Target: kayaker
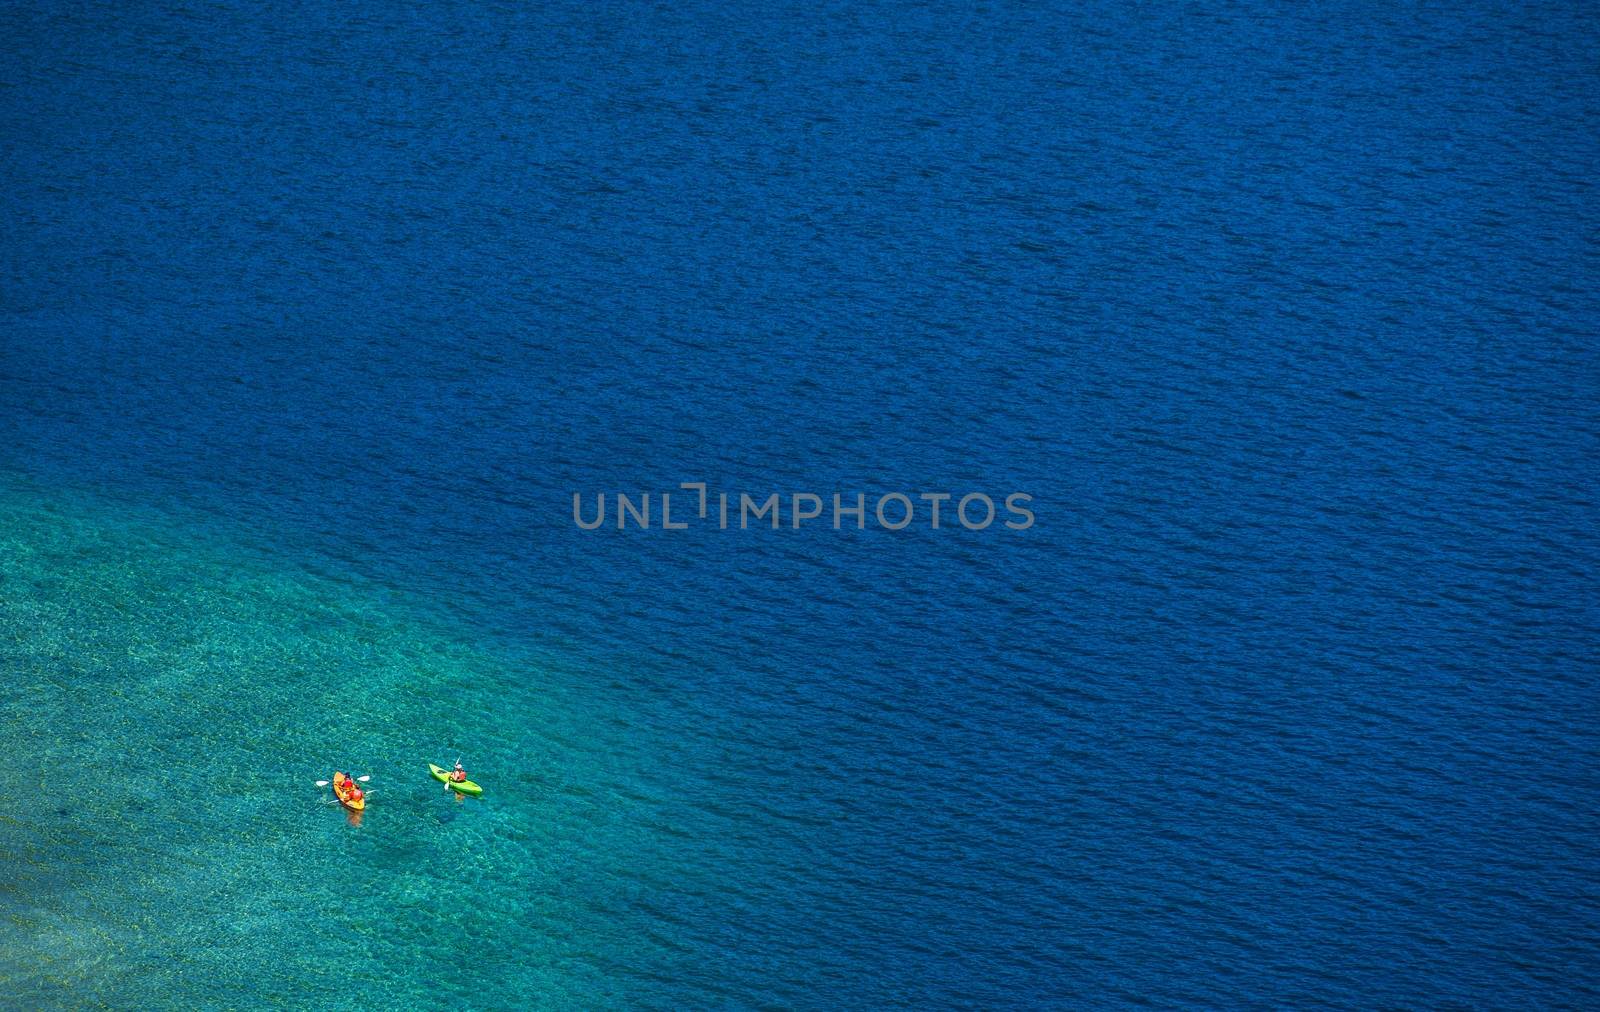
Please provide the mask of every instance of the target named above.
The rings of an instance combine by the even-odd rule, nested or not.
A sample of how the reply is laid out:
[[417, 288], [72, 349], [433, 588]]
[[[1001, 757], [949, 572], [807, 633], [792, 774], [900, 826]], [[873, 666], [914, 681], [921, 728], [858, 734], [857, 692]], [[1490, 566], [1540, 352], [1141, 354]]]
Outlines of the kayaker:
[[347, 779], [345, 783], [348, 789], [346, 797], [348, 801], [353, 802], [359, 801], [363, 798], [363, 793], [353, 780]]
[[467, 778], [467, 774], [462, 764], [458, 759], [454, 766], [454, 768], [450, 775], [451, 780], [457, 782], [464, 782]]

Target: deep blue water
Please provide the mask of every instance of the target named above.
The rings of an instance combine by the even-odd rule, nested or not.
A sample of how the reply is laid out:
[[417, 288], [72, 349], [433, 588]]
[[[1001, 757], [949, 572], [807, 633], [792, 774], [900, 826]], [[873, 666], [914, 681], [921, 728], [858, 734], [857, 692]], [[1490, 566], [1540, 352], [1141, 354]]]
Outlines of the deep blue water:
[[[1359, 1005], [1580, 1006], [1600, 1003], [1600, 518], [1593, 495], [1600, 450], [1599, 10], [1590, 5], [1391, 7], [1379, 5], [784, 5], [740, 9], [694, 1], [652, 6], [435, 4], [373, 11], [245, 5], [18, 4], [1, 10], [0, 480], [16, 513], [14, 558], [65, 566], [82, 548], [30, 548], [59, 514], [100, 533], [126, 510], [162, 553], [235, 551], [442, 615], [458, 641], [544, 658], [545, 670], [460, 676], [486, 709], [453, 716], [459, 741], [490, 721], [498, 744], [570, 763], [564, 791], [501, 769], [499, 789], [444, 827], [498, 826], [524, 857], [483, 914], [516, 954], [467, 993], [485, 1005]], [[798, 529], [579, 530], [572, 493], [658, 493], [696, 480], [734, 494], [1029, 493], [1031, 528], [833, 530], [827, 517]], [[156, 1001], [107, 951], [64, 952], [46, 974], [28, 963], [50, 916], [86, 890], [23, 873], [0, 899], [6, 982], [30, 1004]], [[379, 995], [410, 1002], [429, 984], [425, 940], [476, 901], [456, 893], [350, 915], [346, 928], [395, 946]], [[1, 802], [0, 864], [27, 848], [70, 861], [71, 837], [32, 795]], [[629, 841], [599, 863], [575, 834], [558, 860], [519, 827], [580, 805]], [[611, 896], [579, 918], [523, 905], [536, 867]], [[359, 827], [375, 868], [404, 868], [408, 795]], [[188, 1000], [268, 1001], [270, 970], [239, 960]], [[301, 733], [245, 650], [229, 695]], [[77, 679], [117, 680], [103, 655], [33, 644]], [[7, 718], [59, 734], [34, 695], [14, 694]], [[355, 666], [332, 672], [379, 705], [386, 690]], [[558, 683], [572, 716], [556, 736], [541, 716]], [[44, 577], [30, 579], [27, 617], [58, 606]], [[653, 789], [665, 798], [653, 822], [633, 818]], [[71, 928], [129, 916], [109, 903]], [[604, 790], [581, 781], [619, 755]], [[574, 955], [539, 963], [552, 936]], [[137, 860], [106, 836], [109, 865]], [[308, 801], [284, 820], [326, 817]]]

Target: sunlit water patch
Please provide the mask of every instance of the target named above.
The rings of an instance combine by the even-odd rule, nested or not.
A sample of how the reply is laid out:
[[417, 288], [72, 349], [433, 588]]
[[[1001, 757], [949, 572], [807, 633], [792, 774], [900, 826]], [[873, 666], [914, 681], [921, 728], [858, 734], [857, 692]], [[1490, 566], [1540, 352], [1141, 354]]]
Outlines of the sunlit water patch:
[[[18, 486], [0, 487], [0, 702], [0, 746], [14, 768], [0, 820], [0, 989], [22, 1004], [333, 1000], [387, 1006], [464, 1001], [490, 983], [498, 1000], [585, 1004], [628, 999], [659, 988], [698, 947], [695, 909], [711, 901], [731, 854], [715, 850], [699, 757], [649, 706], [608, 696], [595, 679], [440, 620], [373, 582], [322, 575], [195, 523]], [[369, 809], [357, 819], [313, 785], [338, 768], [373, 776]], [[425, 765], [461, 755], [488, 791], [482, 799], [459, 799], [429, 778]]]

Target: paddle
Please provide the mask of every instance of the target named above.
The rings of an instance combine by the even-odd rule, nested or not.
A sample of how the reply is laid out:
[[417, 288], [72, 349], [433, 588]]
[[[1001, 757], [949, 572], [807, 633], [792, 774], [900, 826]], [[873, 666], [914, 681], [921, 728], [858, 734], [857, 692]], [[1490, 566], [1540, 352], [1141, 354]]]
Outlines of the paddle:
[[[359, 781], [364, 782], [370, 781], [372, 775], [365, 775], [358, 778], [346, 778], [345, 784], [349, 784]], [[342, 796], [331, 799], [324, 799], [323, 804], [339, 804], [343, 801]], [[374, 789], [369, 788], [361, 793], [363, 798], [369, 797], [374, 793]], [[317, 786], [324, 787], [329, 785], [331, 781], [316, 781]], [[336, 789], [336, 794], [340, 793]]]

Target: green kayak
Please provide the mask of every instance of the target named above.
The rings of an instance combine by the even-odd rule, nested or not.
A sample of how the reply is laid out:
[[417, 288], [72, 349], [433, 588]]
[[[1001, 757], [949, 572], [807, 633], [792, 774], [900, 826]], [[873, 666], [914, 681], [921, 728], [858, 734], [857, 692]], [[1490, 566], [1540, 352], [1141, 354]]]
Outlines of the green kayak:
[[432, 776], [436, 779], [447, 784], [451, 788], [462, 793], [472, 795], [478, 795], [482, 794], [482, 788], [471, 780], [459, 781], [450, 780], [450, 771], [439, 766], [428, 763]]

